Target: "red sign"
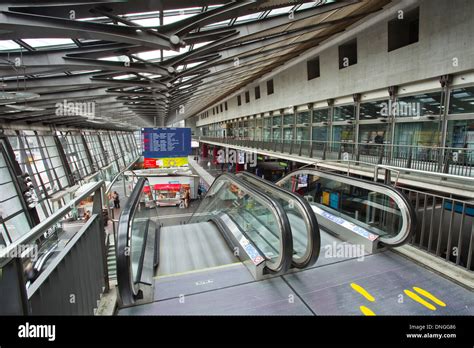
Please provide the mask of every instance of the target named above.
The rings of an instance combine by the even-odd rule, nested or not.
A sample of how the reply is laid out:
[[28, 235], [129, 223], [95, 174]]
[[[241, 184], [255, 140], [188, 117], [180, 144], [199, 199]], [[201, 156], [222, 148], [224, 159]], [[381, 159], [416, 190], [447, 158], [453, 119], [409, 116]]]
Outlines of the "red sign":
[[154, 186], [154, 190], [172, 191], [179, 191], [181, 188], [181, 184], [155, 184]]
[[159, 168], [157, 164], [157, 162], [156, 158], [144, 158], [144, 168]]

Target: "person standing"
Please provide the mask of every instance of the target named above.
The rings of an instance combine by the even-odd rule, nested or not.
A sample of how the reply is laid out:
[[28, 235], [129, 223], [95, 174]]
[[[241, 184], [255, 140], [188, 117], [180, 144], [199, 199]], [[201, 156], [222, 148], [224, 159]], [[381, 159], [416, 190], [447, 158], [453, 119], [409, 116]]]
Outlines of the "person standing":
[[188, 188], [185, 189], [183, 200], [184, 198], [184, 204], [185, 208], [188, 208], [189, 207], [190, 195], [190, 189]]
[[119, 195], [115, 190], [113, 193], [114, 208], [120, 208], [120, 200]]

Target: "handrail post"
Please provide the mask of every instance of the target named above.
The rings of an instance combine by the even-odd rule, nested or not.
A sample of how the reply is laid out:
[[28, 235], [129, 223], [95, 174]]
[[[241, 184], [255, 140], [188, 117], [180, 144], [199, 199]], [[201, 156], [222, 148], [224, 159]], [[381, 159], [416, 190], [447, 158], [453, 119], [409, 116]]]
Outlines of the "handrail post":
[[409, 147], [408, 157], [407, 161], [406, 168], [411, 168], [412, 163], [413, 147]]
[[380, 145], [379, 149], [379, 153], [378, 164], [383, 164], [383, 159], [384, 149], [384, 145]]
[[105, 187], [106, 186], [102, 185], [94, 192], [93, 205], [92, 209], [92, 213], [98, 215], [99, 225], [100, 226], [98, 230], [100, 239], [101, 249], [103, 260], [103, 265], [105, 288], [105, 292], [109, 292], [110, 289], [109, 284], [109, 279], [107, 263], [107, 253], [106, 238], [105, 236], [106, 232], [104, 228], [104, 220], [102, 212], [103, 208], [102, 198], [105, 191]]

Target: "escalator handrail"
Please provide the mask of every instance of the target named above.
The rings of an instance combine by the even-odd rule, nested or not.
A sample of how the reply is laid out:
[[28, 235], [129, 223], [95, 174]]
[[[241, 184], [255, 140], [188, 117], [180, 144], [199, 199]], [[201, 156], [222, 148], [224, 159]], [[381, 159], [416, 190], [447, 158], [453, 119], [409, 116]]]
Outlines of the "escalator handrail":
[[306, 168], [302, 169], [297, 169], [289, 173], [278, 181], [277, 184], [282, 182], [293, 176], [298, 175], [298, 173], [310, 174], [315, 175], [329, 179], [338, 179], [334, 181], [346, 183], [352, 185], [356, 182], [355, 186], [371, 190], [375, 192], [381, 193], [386, 195], [393, 199], [397, 204], [400, 210], [405, 228], [400, 231], [395, 237], [387, 238], [380, 236], [379, 241], [387, 246], [394, 247], [399, 246], [408, 241], [416, 229], [417, 221], [416, 213], [412, 205], [404, 193], [397, 188], [382, 183], [360, 179], [341, 174], [331, 172], [327, 172], [314, 168]]
[[[145, 177], [139, 179], [127, 202], [122, 210], [118, 224], [116, 248], [117, 285], [119, 298], [123, 306], [131, 305], [135, 302], [135, 298], [138, 293], [138, 288], [136, 287], [132, 269], [131, 250], [131, 226], [136, 209], [139, 203], [143, 188], [148, 181]], [[143, 262], [143, 257], [140, 257], [141, 262]], [[144, 249], [142, 247], [142, 253], [144, 253]], [[141, 269], [140, 264], [138, 269]]]
[[[242, 188], [251, 195], [256, 196], [263, 200], [273, 213], [279, 226], [281, 231], [280, 248], [280, 254], [274, 267], [267, 259], [266, 264], [267, 270], [271, 273], [276, 274], [280, 274], [288, 271], [291, 266], [293, 249], [293, 240], [291, 232], [291, 227], [287, 216], [283, 208], [279, 203], [274, 201], [265, 193], [255, 190], [254, 187], [248, 184], [234, 175], [227, 173], [222, 173], [216, 177], [212, 184], [208, 189], [207, 194], [212, 193], [213, 186], [218, 184], [222, 180], [227, 180], [234, 183]], [[203, 199], [199, 206], [187, 222], [191, 223], [196, 214], [200, 214], [200, 206], [205, 203], [206, 195]]]
[[319, 256], [321, 243], [320, 231], [316, 216], [308, 201], [297, 194], [274, 184], [255, 175], [247, 172], [241, 172], [237, 175], [240, 175], [251, 180], [257, 181], [261, 184], [290, 196], [296, 202], [300, 205], [304, 213], [303, 218], [309, 231], [308, 236], [307, 249], [301, 260], [303, 261], [295, 261], [293, 258], [293, 263], [296, 268], [305, 268], [315, 264]]

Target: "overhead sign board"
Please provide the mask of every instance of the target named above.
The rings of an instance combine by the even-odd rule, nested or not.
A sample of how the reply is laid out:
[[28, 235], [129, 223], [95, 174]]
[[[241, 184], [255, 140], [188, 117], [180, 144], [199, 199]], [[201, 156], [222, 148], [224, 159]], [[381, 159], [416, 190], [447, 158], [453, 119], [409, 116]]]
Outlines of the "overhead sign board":
[[143, 150], [144, 148], [143, 155], [146, 158], [171, 158], [186, 157], [191, 154], [191, 128], [142, 128]]

